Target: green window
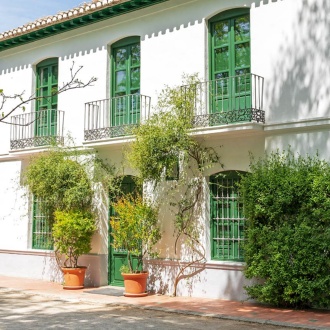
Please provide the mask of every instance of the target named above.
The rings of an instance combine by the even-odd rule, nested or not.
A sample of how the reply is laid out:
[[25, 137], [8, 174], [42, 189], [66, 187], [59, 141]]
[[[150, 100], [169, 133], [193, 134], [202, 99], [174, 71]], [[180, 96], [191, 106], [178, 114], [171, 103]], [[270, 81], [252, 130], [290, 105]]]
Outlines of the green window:
[[230, 171], [216, 174], [210, 177], [210, 208], [211, 240], [211, 256], [213, 260], [231, 261], [243, 261], [242, 242], [244, 239], [244, 229], [245, 219], [243, 213], [243, 206], [241, 202], [237, 185], [239, 179], [238, 172]]
[[217, 112], [233, 110], [244, 109], [251, 107], [251, 91], [250, 60], [250, 18], [248, 9], [240, 9], [227, 11], [218, 15], [211, 19], [209, 28], [210, 34], [210, 79], [212, 82], [210, 88], [213, 97], [211, 99], [211, 112]]
[[37, 87], [36, 94], [39, 98], [36, 103], [36, 121], [35, 132], [36, 136], [40, 137], [45, 136], [56, 136], [57, 132], [57, 95], [51, 95], [57, 90], [58, 86], [58, 58], [53, 58], [42, 61], [38, 64], [36, 69], [37, 73]]
[[140, 37], [131, 37], [130, 38], [126, 38], [116, 43], [112, 47], [112, 88], [111, 93], [112, 97], [111, 106], [111, 126], [118, 126], [136, 124], [140, 121], [140, 116]]
[[33, 198], [33, 218], [32, 241], [32, 248], [34, 249], [53, 250], [53, 244], [51, 232], [51, 228], [47, 217], [43, 215], [41, 208], [41, 202], [38, 198]]

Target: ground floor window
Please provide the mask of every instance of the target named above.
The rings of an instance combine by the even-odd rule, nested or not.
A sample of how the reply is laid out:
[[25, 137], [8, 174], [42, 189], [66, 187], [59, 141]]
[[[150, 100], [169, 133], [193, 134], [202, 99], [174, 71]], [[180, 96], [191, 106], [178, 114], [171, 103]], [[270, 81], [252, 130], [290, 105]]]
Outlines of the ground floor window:
[[242, 242], [244, 239], [244, 231], [245, 219], [243, 213], [243, 206], [240, 198], [237, 184], [239, 181], [239, 174], [235, 171], [228, 171], [216, 174], [210, 177], [210, 213], [211, 235], [211, 257], [213, 260], [232, 261], [243, 261]]
[[41, 200], [34, 197], [33, 200], [33, 215], [32, 238], [32, 249], [36, 249], [51, 250], [53, 249], [53, 243], [51, 231], [51, 227], [47, 217], [43, 214], [41, 206], [42, 202]]

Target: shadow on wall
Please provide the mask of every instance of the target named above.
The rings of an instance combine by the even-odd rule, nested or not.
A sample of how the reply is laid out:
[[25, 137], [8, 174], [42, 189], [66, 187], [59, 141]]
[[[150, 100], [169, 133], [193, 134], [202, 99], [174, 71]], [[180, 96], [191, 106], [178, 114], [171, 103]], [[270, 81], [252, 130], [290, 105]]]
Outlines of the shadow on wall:
[[[163, 294], [168, 295], [172, 295], [174, 291], [174, 286], [177, 275], [180, 269], [180, 262], [176, 260], [152, 260], [147, 262], [148, 268], [150, 274], [148, 280], [148, 290], [153, 293]], [[199, 264], [199, 266], [190, 267], [189, 274], [179, 276], [179, 282], [177, 288], [177, 296], [187, 295], [192, 297], [197, 286], [202, 285], [207, 280], [202, 278], [202, 274], [205, 269], [205, 264]]]
[[[289, 121], [299, 119], [308, 119], [318, 117], [328, 117], [330, 113], [330, 64], [329, 60], [330, 56], [330, 1], [326, 0], [302, 0], [302, 4], [300, 9], [292, 20], [291, 27], [283, 40], [278, 52], [278, 60], [273, 63], [272, 73], [273, 71], [272, 81], [268, 81], [265, 86], [266, 99], [269, 101], [267, 115], [267, 123]], [[290, 0], [285, 0], [289, 4]]]
[[[99, 30], [91, 33], [99, 33], [100, 37], [89, 38], [86, 43], [80, 42], [71, 42], [75, 37], [73, 36], [66, 42], [65, 47], [57, 48], [55, 52], [45, 57], [58, 57], [62, 60], [74, 60], [76, 61], [81, 57], [95, 53], [106, 51], [108, 45], [113, 43], [123, 38], [133, 35], [141, 35], [141, 41], [143, 41], [147, 38], [153, 38], [168, 34], [188, 28], [197, 24], [201, 24], [203, 20], [198, 17], [197, 12], [188, 17], [183, 15], [176, 19], [169, 19], [155, 22], [155, 25], [151, 24], [149, 29], [145, 29], [145, 26], [133, 32], [133, 30], [122, 29], [122, 34], [117, 36], [117, 38], [111, 39], [113, 35], [108, 33], [109, 30]], [[13, 60], [11, 67], [7, 67], [5, 61], [2, 66], [0, 62], [0, 75], [7, 74], [31, 68], [31, 64], [23, 55]], [[42, 42], [48, 39], [42, 39], [36, 42], [42, 45], [38, 46], [43, 49]], [[33, 58], [34, 62], [38, 62], [40, 58]], [[121, 23], [125, 26], [126, 20]], [[151, 22], [156, 18], [150, 18]], [[37, 52], [34, 56], [40, 56]]]
[[44, 256], [43, 263], [42, 278], [45, 279], [52, 281], [52, 282], [61, 283], [63, 282], [63, 276], [62, 272], [58, 266], [53, 251], [50, 251], [48, 256]]

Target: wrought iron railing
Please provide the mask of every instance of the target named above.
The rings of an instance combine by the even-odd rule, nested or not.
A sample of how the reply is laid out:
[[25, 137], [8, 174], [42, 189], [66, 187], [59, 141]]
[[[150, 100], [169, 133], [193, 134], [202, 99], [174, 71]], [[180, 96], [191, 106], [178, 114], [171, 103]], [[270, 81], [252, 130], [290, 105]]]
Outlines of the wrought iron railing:
[[193, 127], [204, 127], [213, 126], [243, 122], [265, 122], [265, 114], [263, 110], [263, 88], [264, 78], [254, 74], [244, 74], [236, 76], [223, 78], [211, 81], [203, 82], [192, 85], [182, 86], [181, 91], [190, 101], [190, 105], [193, 109], [194, 114], [192, 122]]
[[85, 104], [84, 137], [86, 141], [98, 140], [129, 135], [131, 134], [133, 128], [141, 122], [149, 117], [150, 109], [150, 97], [138, 94], [132, 94], [128, 95], [120, 96], [108, 99], [89, 102]]
[[43, 109], [29, 113], [25, 113], [18, 115], [11, 116], [11, 132], [10, 145], [11, 149], [20, 149], [50, 145], [54, 143], [59, 144], [63, 144], [64, 142], [63, 130], [64, 122], [64, 111], [53, 109], [48, 109], [44, 110]]

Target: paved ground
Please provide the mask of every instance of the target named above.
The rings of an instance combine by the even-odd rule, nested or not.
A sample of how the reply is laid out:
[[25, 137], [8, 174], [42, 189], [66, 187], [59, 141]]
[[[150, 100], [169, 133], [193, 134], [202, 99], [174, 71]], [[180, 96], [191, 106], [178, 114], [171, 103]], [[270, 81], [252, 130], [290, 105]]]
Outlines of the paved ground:
[[[42, 297], [49, 300], [50, 302], [63, 301], [76, 304], [99, 305], [118, 309], [118, 306], [131, 307], [138, 308], [144, 315], [146, 310], [150, 310], [162, 312], [171, 311], [185, 315], [198, 316], [228, 320], [253, 322], [263, 324], [278, 325], [282, 327], [289, 326], [297, 328], [314, 329], [330, 329], [330, 311], [277, 309], [246, 302], [228, 301], [217, 299], [206, 299], [186, 297], [171, 297], [160, 295], [152, 295], [142, 298], [127, 298], [122, 296], [122, 289], [113, 287], [91, 288], [80, 290], [64, 290], [60, 284], [50, 282], [10, 277], [0, 276], [0, 286], [3, 292], [15, 290], [25, 294]], [[235, 329], [243, 329], [240, 326]], [[3, 306], [8, 306], [6, 302]], [[267, 329], [263, 327], [260, 329]]]
[[6, 330], [15, 329], [86, 329], [133, 329], [137, 330], [142, 329], [151, 329], [166, 330], [170, 329], [211, 330], [219, 329], [234, 330], [282, 330], [288, 328], [256, 323], [252, 323], [191, 315], [182, 314], [153, 310], [149, 310], [124, 306], [109, 306], [102, 304], [94, 304], [87, 302], [73, 302], [60, 300], [52, 297], [47, 297], [40, 295], [33, 295], [7, 289], [0, 289], [0, 329]]

